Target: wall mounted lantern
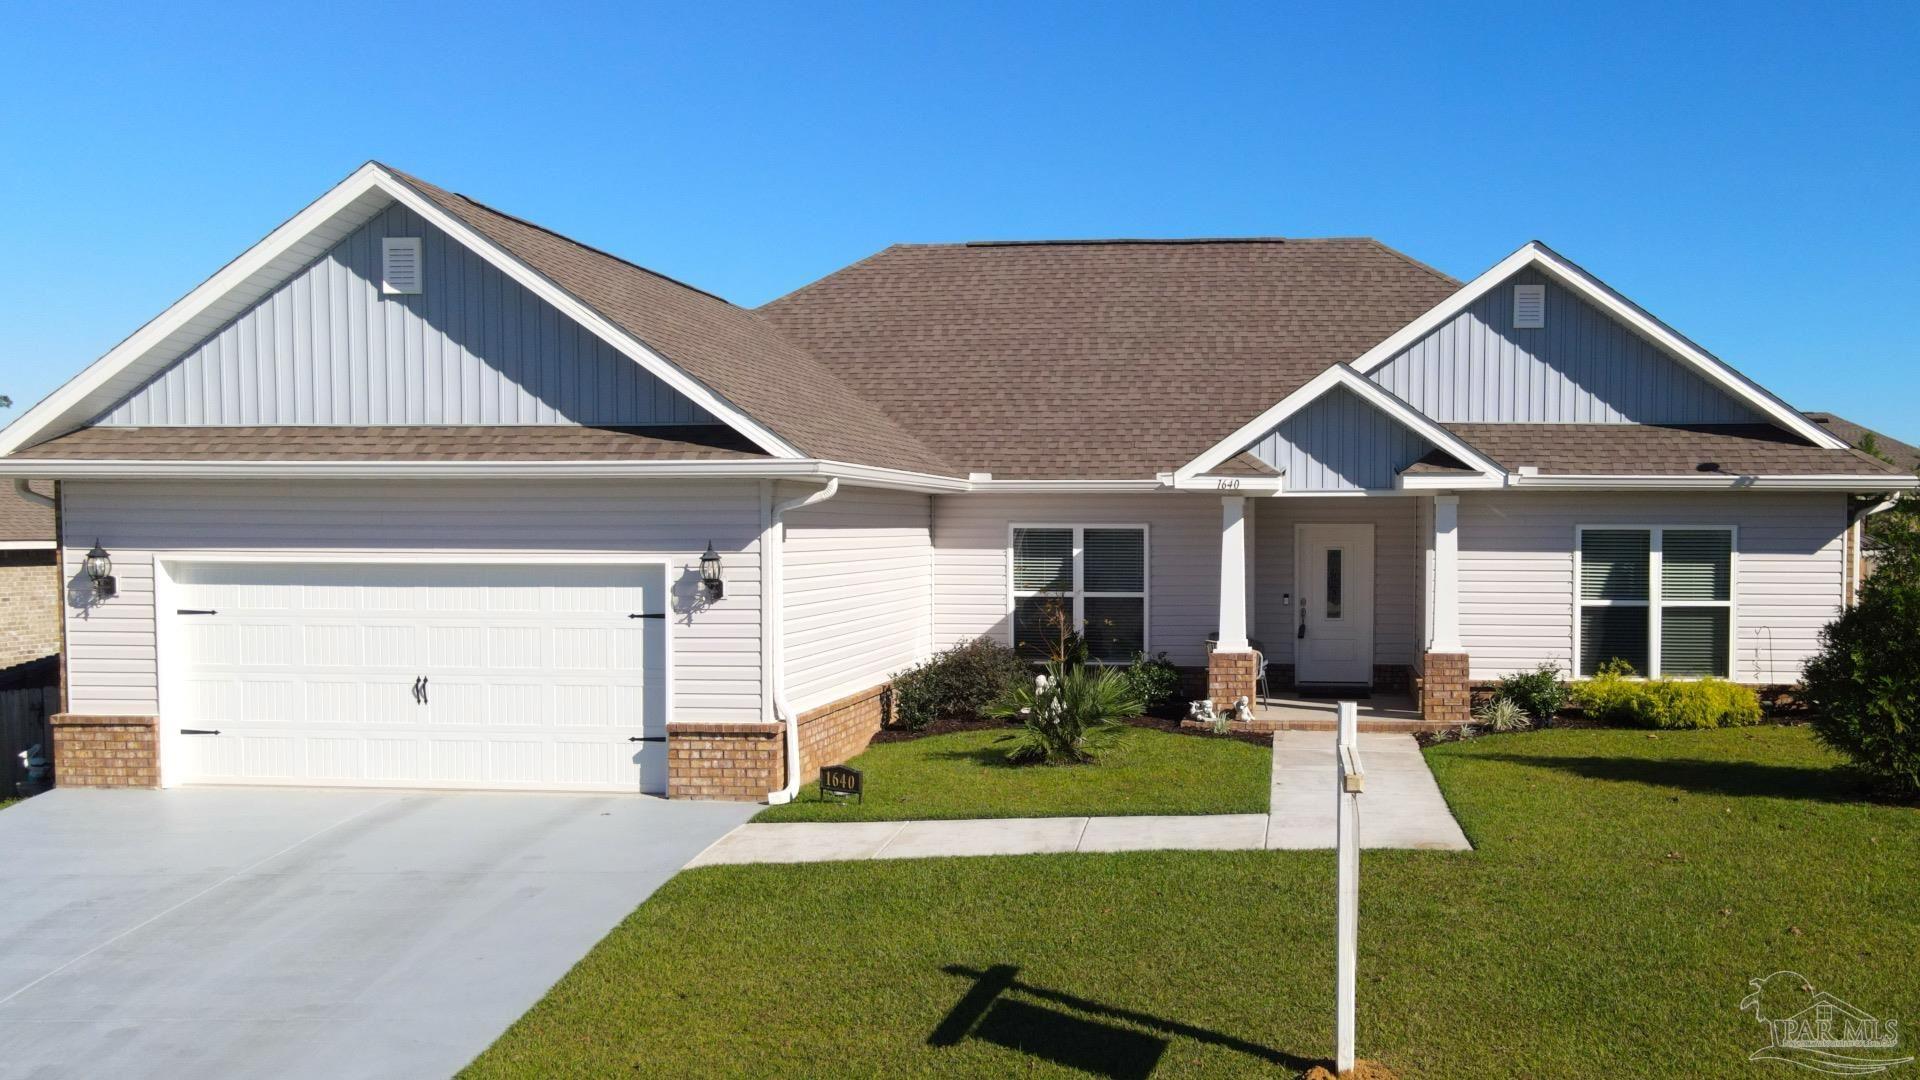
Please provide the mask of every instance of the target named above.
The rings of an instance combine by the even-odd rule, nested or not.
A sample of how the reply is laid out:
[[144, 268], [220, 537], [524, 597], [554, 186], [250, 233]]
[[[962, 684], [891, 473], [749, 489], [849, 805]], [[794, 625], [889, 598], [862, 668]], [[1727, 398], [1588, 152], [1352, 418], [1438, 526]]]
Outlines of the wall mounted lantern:
[[724, 597], [724, 582], [722, 576], [721, 558], [710, 541], [700, 560], [701, 583], [713, 601]]
[[117, 591], [117, 583], [112, 571], [111, 555], [97, 541], [85, 557], [84, 569], [92, 585], [95, 596], [100, 599], [106, 599], [114, 597]]

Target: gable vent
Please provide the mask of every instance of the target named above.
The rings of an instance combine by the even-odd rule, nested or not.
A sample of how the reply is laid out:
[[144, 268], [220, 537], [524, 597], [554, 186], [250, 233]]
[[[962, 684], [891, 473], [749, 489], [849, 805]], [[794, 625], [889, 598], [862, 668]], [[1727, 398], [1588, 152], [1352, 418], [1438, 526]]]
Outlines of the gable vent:
[[382, 239], [382, 293], [389, 295], [409, 295], [422, 293], [422, 239], [417, 237], [391, 237]]
[[1545, 284], [1515, 284], [1514, 289], [1513, 328], [1543, 328], [1545, 324]]

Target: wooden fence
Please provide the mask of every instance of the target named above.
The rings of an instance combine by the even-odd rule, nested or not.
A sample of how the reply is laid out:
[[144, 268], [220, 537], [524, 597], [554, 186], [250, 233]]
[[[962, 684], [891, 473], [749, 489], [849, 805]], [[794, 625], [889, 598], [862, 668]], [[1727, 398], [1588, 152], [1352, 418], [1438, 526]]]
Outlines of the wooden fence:
[[19, 755], [37, 745], [45, 757], [52, 756], [51, 734], [47, 718], [59, 708], [59, 690], [55, 687], [28, 687], [0, 690], [0, 797], [10, 797], [18, 792], [18, 786], [27, 779], [27, 771]]

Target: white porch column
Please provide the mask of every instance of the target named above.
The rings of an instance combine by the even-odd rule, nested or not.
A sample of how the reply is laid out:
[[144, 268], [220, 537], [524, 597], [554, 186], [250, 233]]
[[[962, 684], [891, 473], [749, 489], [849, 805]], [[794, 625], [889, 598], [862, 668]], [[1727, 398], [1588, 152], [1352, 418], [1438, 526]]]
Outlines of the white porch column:
[[1222, 503], [1219, 617], [1217, 650], [1223, 652], [1241, 652], [1249, 649], [1247, 638], [1247, 591], [1246, 496], [1223, 496]]
[[1434, 569], [1432, 585], [1432, 619], [1426, 651], [1436, 653], [1464, 653], [1459, 631], [1458, 546], [1458, 495], [1435, 495], [1433, 499], [1433, 547]]

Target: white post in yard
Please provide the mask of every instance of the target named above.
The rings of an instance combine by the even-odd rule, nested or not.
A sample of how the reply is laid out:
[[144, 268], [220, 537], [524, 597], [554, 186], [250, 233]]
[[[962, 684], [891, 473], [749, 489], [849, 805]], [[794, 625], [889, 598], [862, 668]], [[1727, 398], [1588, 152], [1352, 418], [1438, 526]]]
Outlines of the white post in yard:
[[1337, 706], [1336, 788], [1337, 806], [1336, 844], [1337, 848], [1337, 969], [1336, 1072], [1343, 1074], [1353, 1069], [1355, 1060], [1355, 1012], [1359, 878], [1358, 796], [1363, 788], [1363, 773], [1357, 747], [1357, 703], [1343, 700]]

